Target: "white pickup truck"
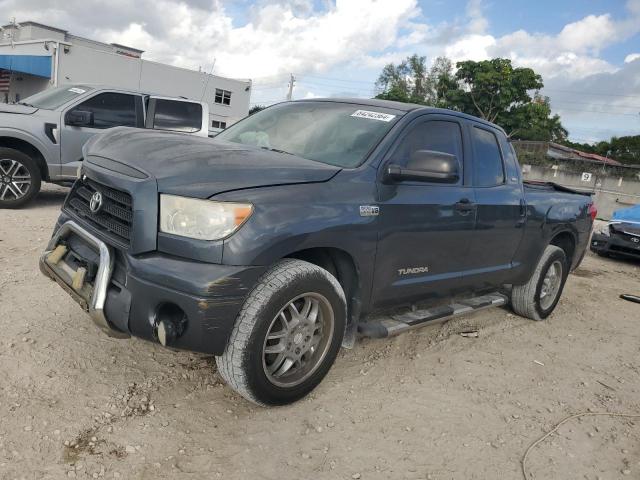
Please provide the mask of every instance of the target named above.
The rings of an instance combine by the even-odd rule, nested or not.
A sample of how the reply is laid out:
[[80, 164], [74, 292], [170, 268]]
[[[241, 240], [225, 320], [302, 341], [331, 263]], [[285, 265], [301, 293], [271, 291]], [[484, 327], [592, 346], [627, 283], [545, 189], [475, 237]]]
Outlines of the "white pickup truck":
[[164, 97], [136, 91], [93, 85], [69, 85], [47, 90], [27, 98], [16, 104], [0, 104], [0, 208], [18, 208], [29, 202], [40, 190], [41, 182], [63, 183], [75, 180], [77, 170], [83, 159], [82, 147], [90, 137], [111, 128], [121, 126], [176, 131], [191, 135], [208, 136], [209, 110], [207, 103], [182, 98]]

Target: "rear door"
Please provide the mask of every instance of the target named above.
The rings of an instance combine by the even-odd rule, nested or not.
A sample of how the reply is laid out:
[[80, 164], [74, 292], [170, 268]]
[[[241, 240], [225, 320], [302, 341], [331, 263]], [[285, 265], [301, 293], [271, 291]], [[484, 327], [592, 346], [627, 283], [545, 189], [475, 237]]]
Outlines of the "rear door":
[[151, 129], [171, 131], [202, 136], [208, 136], [208, 112], [205, 105], [199, 102], [186, 100], [151, 96], [148, 101], [147, 112], [147, 117], [145, 123], [145, 127]]
[[[119, 92], [108, 92], [102, 91], [83, 101], [66, 109], [63, 113], [62, 119], [64, 123], [61, 132], [60, 142], [61, 150], [61, 175], [75, 177], [78, 164], [82, 159], [82, 147], [91, 136], [117, 126], [142, 127], [144, 116], [142, 99], [141, 95]], [[93, 124], [86, 126], [72, 126], [66, 124], [66, 115], [73, 110], [89, 112], [93, 114]]]
[[473, 182], [476, 206], [476, 222], [475, 231], [471, 241], [464, 276], [464, 284], [470, 284], [479, 289], [496, 287], [508, 280], [513, 265], [512, 261], [521, 241], [526, 211], [521, 183], [518, 177], [507, 164], [507, 157], [511, 153], [503, 150], [503, 144], [508, 146], [502, 132], [489, 126], [469, 122], [468, 127], [473, 153]]
[[415, 301], [442, 300], [451, 296], [459, 285], [462, 273], [467, 264], [468, 248], [474, 234], [475, 218], [473, 188], [466, 184], [464, 172], [469, 167], [466, 160], [470, 153], [462, 124], [456, 116], [428, 114], [417, 118], [404, 130], [381, 168], [392, 163], [402, 167], [410, 157], [412, 152], [418, 150], [431, 150], [455, 155], [459, 162], [460, 180], [454, 184], [445, 184], [404, 181], [393, 183], [379, 182], [379, 237], [376, 258], [373, 293], [374, 307], [381, 307]]

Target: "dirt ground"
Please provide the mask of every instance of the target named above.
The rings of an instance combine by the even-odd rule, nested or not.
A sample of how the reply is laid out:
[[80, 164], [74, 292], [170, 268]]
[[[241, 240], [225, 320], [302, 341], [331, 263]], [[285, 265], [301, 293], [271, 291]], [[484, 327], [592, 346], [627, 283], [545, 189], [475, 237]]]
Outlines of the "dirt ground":
[[[582, 266], [569, 278], [560, 306], [547, 322], [534, 322], [514, 316], [508, 309], [495, 309], [440, 325], [434, 325], [388, 340], [361, 340], [353, 350], [343, 350], [327, 378], [310, 397], [292, 406], [264, 410], [246, 402], [222, 383], [212, 358], [169, 350], [141, 340], [116, 340], [106, 337], [59, 287], [39, 273], [36, 260], [46, 244], [66, 190], [49, 186], [28, 209], [0, 213], [0, 479], [116, 478], [127, 479], [522, 479], [520, 460], [527, 446], [566, 416], [581, 411], [640, 413], [640, 305], [618, 299], [619, 293], [640, 293], [640, 264], [621, 260], [601, 259], [589, 253]], [[528, 465], [534, 479], [589, 479], [640, 478], [640, 419], [593, 416], [570, 421], [532, 451]], [[478, 338], [466, 338], [458, 334], [474, 325], [480, 330]]]

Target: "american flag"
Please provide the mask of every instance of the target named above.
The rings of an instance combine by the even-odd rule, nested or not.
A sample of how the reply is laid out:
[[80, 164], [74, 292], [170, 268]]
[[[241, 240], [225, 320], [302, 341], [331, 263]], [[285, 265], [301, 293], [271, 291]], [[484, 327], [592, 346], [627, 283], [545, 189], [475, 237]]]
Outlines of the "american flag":
[[9, 92], [10, 82], [11, 76], [11, 72], [7, 70], [4, 70], [0, 69], [0, 93], [5, 92], [3, 93]]

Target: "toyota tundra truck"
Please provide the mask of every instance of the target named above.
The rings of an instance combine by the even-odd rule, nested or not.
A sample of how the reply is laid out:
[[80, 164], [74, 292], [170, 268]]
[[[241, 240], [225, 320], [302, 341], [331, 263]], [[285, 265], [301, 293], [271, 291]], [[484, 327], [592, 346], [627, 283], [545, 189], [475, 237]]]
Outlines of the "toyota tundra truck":
[[0, 104], [0, 208], [20, 208], [32, 200], [40, 190], [42, 181], [65, 184], [76, 180], [78, 168], [83, 158], [82, 147], [92, 136], [120, 126], [176, 131], [191, 135], [208, 136], [208, 107], [207, 103], [179, 98], [154, 96], [147, 93], [95, 85], [68, 85], [42, 91], [15, 104]]
[[303, 397], [318, 385], [334, 363], [341, 344], [349, 348], [358, 337], [384, 338], [433, 322], [509, 303], [517, 314], [537, 321], [547, 318], [557, 305], [569, 272], [581, 263], [596, 212], [590, 196], [549, 183], [523, 183], [517, 159], [504, 131], [494, 124], [457, 112], [389, 101], [353, 99], [316, 99], [281, 103], [242, 120], [213, 138], [189, 137], [173, 133], [118, 128], [88, 141], [80, 177], [67, 197], [49, 243], [39, 262], [42, 271], [76, 300], [102, 330], [113, 337], [135, 336], [169, 347], [215, 355], [219, 373], [233, 389], [252, 402], [264, 405], [287, 404]]

